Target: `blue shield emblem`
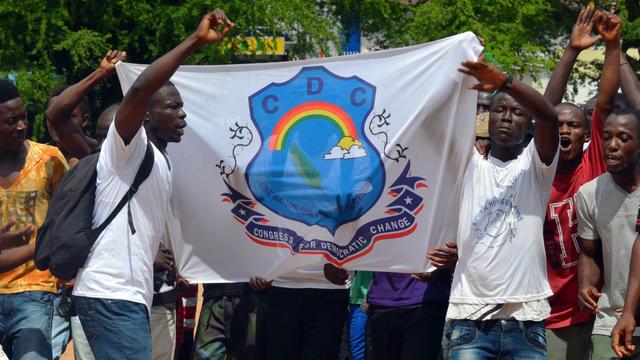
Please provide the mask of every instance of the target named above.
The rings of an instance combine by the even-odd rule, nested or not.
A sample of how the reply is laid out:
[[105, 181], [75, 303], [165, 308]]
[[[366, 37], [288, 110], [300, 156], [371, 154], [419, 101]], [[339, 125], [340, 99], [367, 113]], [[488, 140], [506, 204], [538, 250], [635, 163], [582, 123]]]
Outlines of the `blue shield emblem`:
[[355, 76], [348, 78], [337, 76], [321, 66], [305, 67], [289, 81], [282, 83], [272, 83], [249, 97], [249, 102], [252, 120], [261, 137], [261, 147], [249, 164], [245, 173], [248, 185], [256, 200], [272, 211], [286, 218], [298, 221], [310, 226], [316, 225], [326, 228], [332, 235], [343, 224], [356, 220], [369, 210], [378, 200], [384, 187], [385, 175], [380, 155], [364, 133], [365, 122], [374, 107], [376, 87]]

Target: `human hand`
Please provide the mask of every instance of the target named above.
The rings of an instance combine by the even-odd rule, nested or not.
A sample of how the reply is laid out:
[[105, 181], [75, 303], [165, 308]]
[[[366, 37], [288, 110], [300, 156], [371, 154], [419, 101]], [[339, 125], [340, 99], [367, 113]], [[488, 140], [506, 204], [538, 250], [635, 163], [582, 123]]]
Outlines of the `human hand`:
[[175, 279], [175, 266], [174, 259], [173, 255], [170, 250], [165, 248], [161, 248], [158, 252], [154, 261], [154, 270], [160, 270], [167, 271], [170, 279]]
[[[224, 38], [230, 30], [234, 28], [235, 24], [230, 21], [226, 16], [223, 10], [219, 9], [215, 9], [214, 11], [207, 14], [203, 17], [194, 34], [200, 43], [204, 44], [218, 42]], [[220, 29], [221, 25], [223, 29]]]
[[266, 289], [270, 286], [272, 281], [267, 281], [266, 279], [259, 277], [251, 277], [249, 281], [249, 285], [252, 290], [257, 292], [258, 291], [262, 291]]
[[594, 22], [597, 29], [604, 41], [608, 43], [614, 43], [618, 44], [620, 41], [622, 20], [617, 15], [609, 13], [602, 12], [598, 12], [594, 18]]
[[113, 75], [116, 70], [116, 64], [120, 61], [126, 61], [126, 52], [124, 51], [113, 50], [109, 50], [105, 56], [101, 61], [99, 67], [102, 70], [108, 75]]
[[459, 68], [458, 71], [476, 78], [480, 83], [469, 85], [470, 90], [471, 89], [486, 91], [494, 91], [501, 88], [506, 83], [508, 76], [492, 65], [482, 62], [466, 61], [461, 64], [464, 68]]
[[478, 152], [481, 155], [486, 159], [487, 159], [489, 154], [490, 148], [490, 141], [487, 139], [477, 139], [475, 143], [475, 148]]
[[442, 270], [438, 269], [434, 270], [436, 271], [429, 272], [413, 273], [411, 274], [411, 278], [421, 282], [429, 282], [439, 278], [443, 272]]
[[630, 355], [635, 351], [636, 347], [632, 342], [633, 334], [636, 326], [636, 322], [632, 314], [623, 313], [619, 320], [616, 323], [611, 333], [612, 343], [612, 349], [620, 359]]
[[449, 269], [454, 268], [457, 262], [458, 258], [458, 252], [456, 244], [448, 241], [445, 242], [445, 247], [437, 246], [427, 252], [427, 257], [436, 268], [441, 269]]
[[349, 279], [349, 274], [347, 270], [338, 267], [328, 263], [325, 263], [323, 269], [324, 275], [327, 280], [332, 283], [336, 285], [345, 285]]
[[589, 286], [584, 287], [580, 288], [578, 297], [579, 303], [581, 310], [589, 312], [596, 315], [599, 311], [597, 303], [601, 295], [601, 294], [595, 287]]
[[13, 226], [15, 225], [16, 221], [13, 217], [0, 229], [0, 250], [12, 248], [28, 244], [36, 228], [32, 225], [29, 225], [19, 230], [15, 231], [10, 231]]
[[591, 36], [594, 24], [594, 18], [597, 13], [593, 4], [589, 4], [585, 9], [582, 9], [577, 19], [570, 36], [569, 47], [578, 50], [583, 50], [590, 47], [603, 37], [601, 35]]

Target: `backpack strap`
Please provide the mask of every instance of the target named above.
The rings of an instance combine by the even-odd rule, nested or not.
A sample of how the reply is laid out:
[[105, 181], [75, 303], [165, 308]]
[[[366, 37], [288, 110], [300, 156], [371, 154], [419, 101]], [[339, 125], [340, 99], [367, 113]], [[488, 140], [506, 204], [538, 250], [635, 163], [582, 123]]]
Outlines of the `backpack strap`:
[[[97, 228], [95, 230], [101, 233], [113, 220], [126, 204], [129, 204], [132, 197], [137, 192], [140, 185], [147, 179], [150, 174], [154, 164], [154, 153], [152, 145], [150, 141], [148, 141], [144, 158], [137, 172], [133, 182], [129, 189], [119, 202], [106, 220]], [[136, 231], [133, 222], [129, 205], [128, 208], [128, 222], [133, 235]]]

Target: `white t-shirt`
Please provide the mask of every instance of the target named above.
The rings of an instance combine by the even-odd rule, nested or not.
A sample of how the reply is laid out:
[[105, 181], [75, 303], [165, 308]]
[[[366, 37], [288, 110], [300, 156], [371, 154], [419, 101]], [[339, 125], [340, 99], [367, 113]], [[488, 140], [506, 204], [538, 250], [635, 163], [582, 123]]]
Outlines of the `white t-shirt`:
[[[126, 205], [101, 234], [93, 246], [83, 267], [78, 270], [73, 295], [86, 297], [124, 300], [145, 304], [150, 310], [153, 293], [153, 261], [158, 250], [160, 242], [165, 236], [167, 219], [172, 189], [172, 176], [168, 159], [153, 145], [155, 164], [148, 178], [143, 182], [130, 202], [131, 213], [136, 232], [132, 235], [128, 222]], [[97, 227], [106, 219], [130, 187], [146, 152], [147, 136], [142, 126], [127, 146], [112, 124], [102, 146], [97, 168], [97, 184], [93, 226]]]
[[558, 159], [557, 152], [551, 165], [547, 166], [540, 158], [532, 140], [517, 158], [505, 163], [491, 156], [486, 160], [476, 152], [473, 156], [464, 177], [457, 243], [458, 243], [459, 258], [454, 275], [450, 299], [451, 304], [499, 304], [531, 302], [545, 299], [553, 294], [547, 281], [545, 252], [543, 238], [543, 224], [547, 202], [549, 197]]

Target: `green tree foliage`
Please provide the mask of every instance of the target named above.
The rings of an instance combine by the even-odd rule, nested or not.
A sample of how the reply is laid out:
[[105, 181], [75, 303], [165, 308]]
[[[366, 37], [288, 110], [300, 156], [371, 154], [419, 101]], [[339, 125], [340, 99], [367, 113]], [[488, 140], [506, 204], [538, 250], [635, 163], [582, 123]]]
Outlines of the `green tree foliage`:
[[[143, 1], [121, 0], [104, 1], [84, 0], [2, 0], [0, 6], [0, 77], [9, 77], [16, 80], [33, 124], [33, 138], [42, 140], [45, 130], [43, 114], [51, 91], [61, 85], [74, 83], [92, 71], [109, 48], [127, 50], [129, 62], [149, 63], [176, 45], [193, 31], [204, 12], [221, 6], [236, 25], [229, 39], [240, 36], [286, 35], [292, 42], [289, 51], [289, 58], [303, 58], [317, 56], [320, 51], [329, 52], [330, 46], [339, 44], [339, 28], [335, 20], [326, 16], [314, 0], [228, 0], [224, 1], [206, 0], [153, 0]], [[231, 41], [220, 45], [203, 49], [188, 60], [190, 64], [217, 64], [234, 62], [233, 47], [239, 45]], [[112, 80], [99, 87], [92, 93], [91, 100], [95, 113], [121, 97], [117, 82]]]
[[[514, 71], [533, 76], [553, 68], [579, 11], [589, 1], [567, 0], [239, 0], [146, 0], [142, 1], [124, 0], [98, 1], [89, 0], [2, 0], [0, 5], [0, 77], [14, 78], [17, 82], [33, 123], [33, 138], [42, 139], [45, 131], [43, 115], [50, 92], [59, 85], [75, 83], [95, 68], [109, 48], [127, 50], [129, 62], [149, 63], [176, 45], [194, 29], [201, 16], [208, 10], [220, 6], [237, 25], [229, 37], [285, 35], [290, 59], [314, 57], [322, 54], [334, 54], [340, 43], [341, 22], [348, 23], [359, 18], [363, 35], [371, 39], [376, 48], [383, 49], [422, 43], [471, 30], [485, 39], [487, 59], [499, 64], [505, 71]], [[634, 0], [618, 1], [619, 12], [625, 21], [623, 37], [625, 49], [640, 46], [640, 5]], [[223, 64], [240, 60], [233, 55], [238, 41], [229, 41], [224, 44], [203, 49], [188, 60], [192, 64]], [[121, 97], [117, 81], [109, 80], [91, 93], [94, 120], [100, 110]], [[577, 73], [576, 80], [589, 80], [596, 72]], [[609, 1], [600, 1], [597, 5], [601, 9], [609, 5]], [[590, 64], [597, 71], [598, 63]]]

